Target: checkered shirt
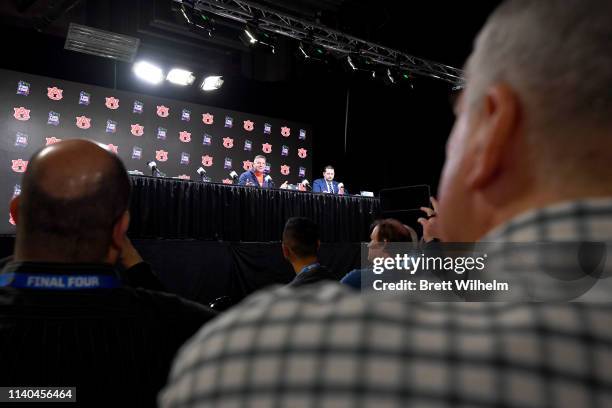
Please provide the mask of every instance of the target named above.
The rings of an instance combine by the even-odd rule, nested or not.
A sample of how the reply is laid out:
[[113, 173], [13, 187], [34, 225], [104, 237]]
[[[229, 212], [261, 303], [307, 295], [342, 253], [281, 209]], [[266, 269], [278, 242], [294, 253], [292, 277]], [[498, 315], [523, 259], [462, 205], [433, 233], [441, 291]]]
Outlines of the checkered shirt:
[[[297, 290], [283, 288], [257, 293], [205, 326], [180, 351], [175, 361], [168, 384], [158, 397], [161, 407], [288, 407], [467, 407], [612, 407], [612, 305], [605, 302], [537, 303], [413, 303], [408, 296], [360, 295], [333, 282]], [[488, 235], [486, 241], [559, 239], [608, 240], [612, 237], [612, 200], [594, 200], [559, 205], [521, 216]]]

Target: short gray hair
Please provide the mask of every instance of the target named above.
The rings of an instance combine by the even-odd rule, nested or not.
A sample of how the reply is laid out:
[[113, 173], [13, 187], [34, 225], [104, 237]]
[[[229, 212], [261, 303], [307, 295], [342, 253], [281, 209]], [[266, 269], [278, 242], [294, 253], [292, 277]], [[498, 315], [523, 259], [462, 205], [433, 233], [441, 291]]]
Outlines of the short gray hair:
[[266, 157], [263, 155], [256, 155], [254, 159], [254, 161], [258, 159], [259, 157], [259, 159], [263, 159], [267, 161]]
[[505, 82], [518, 92], [528, 114], [528, 126], [547, 130], [608, 129], [612, 124], [612, 0], [507, 0], [493, 12], [477, 39], [474, 52], [467, 65], [468, 85], [465, 97], [465, 103], [475, 103], [492, 82]]

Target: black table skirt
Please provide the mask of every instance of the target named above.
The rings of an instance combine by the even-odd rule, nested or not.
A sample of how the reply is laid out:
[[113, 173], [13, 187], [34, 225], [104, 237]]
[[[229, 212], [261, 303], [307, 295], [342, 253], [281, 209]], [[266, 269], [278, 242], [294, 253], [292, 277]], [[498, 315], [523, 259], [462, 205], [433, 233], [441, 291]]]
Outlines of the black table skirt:
[[379, 199], [350, 196], [343, 196], [274, 189], [265, 189], [140, 176], [131, 176], [133, 191], [130, 209], [131, 215], [130, 236], [144, 238], [154, 237], [253, 242], [280, 241], [284, 224], [289, 217], [296, 216], [309, 217], [319, 224], [322, 242], [362, 242], [368, 240], [369, 227], [379, 212]]

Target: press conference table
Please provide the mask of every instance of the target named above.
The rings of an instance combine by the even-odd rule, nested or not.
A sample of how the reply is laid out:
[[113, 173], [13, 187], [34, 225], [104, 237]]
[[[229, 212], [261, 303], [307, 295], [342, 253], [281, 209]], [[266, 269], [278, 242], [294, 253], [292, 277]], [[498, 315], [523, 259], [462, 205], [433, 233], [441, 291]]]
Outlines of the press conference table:
[[289, 190], [260, 188], [133, 175], [129, 177], [132, 185], [130, 236], [136, 238], [169, 238], [213, 240], [239, 242], [261, 242], [280, 241], [284, 224], [290, 216], [303, 216], [311, 218], [319, 225], [322, 242], [362, 242], [368, 240], [369, 227], [379, 212], [379, 199], [356, 196], [345, 196]]

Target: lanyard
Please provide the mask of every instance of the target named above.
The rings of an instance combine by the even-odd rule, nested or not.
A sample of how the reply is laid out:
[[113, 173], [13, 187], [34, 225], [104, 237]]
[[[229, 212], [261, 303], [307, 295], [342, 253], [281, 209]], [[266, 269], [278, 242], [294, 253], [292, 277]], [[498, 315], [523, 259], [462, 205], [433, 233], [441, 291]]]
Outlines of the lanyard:
[[318, 263], [314, 263], [309, 265], [308, 265], [301, 270], [300, 273], [301, 274], [307, 272], [320, 266], [320, 264]]
[[53, 290], [68, 290], [105, 289], [121, 287], [121, 282], [115, 276], [103, 275], [58, 275], [19, 273], [6, 273], [0, 275], [0, 287], [10, 287], [26, 289]]

